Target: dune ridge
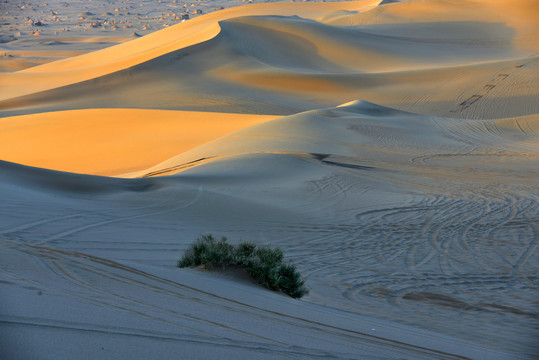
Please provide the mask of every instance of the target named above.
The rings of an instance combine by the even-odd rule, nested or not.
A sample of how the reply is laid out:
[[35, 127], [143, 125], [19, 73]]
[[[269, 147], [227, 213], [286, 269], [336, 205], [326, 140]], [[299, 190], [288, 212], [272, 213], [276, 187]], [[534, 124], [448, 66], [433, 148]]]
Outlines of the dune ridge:
[[[376, 7], [377, 1], [359, 1], [340, 4], [260, 4], [208, 14], [117, 46], [13, 73], [1, 74], [2, 96], [0, 107], [4, 116], [91, 107], [94, 102], [117, 108], [133, 107], [203, 111], [209, 105], [216, 112], [252, 113], [259, 112], [288, 115], [309, 109], [337, 105], [346, 101], [362, 99], [407, 111], [464, 118], [490, 118], [528, 115], [538, 112], [533, 96], [537, 91], [536, 84], [522, 81], [537, 72], [537, 44], [531, 40], [530, 46], [520, 47], [518, 38], [535, 39], [538, 33], [530, 20], [537, 9], [527, 3], [511, 4], [518, 14], [527, 13], [521, 23], [514, 23], [511, 12], [503, 12], [501, 3], [475, 2], [448, 3], [439, 1], [395, 3]], [[324, 21], [324, 14], [339, 13], [338, 8], [366, 19], [350, 23]], [[405, 19], [411, 11], [416, 15], [413, 22], [398, 21], [392, 10], [395, 6]], [[471, 92], [455, 98], [454, 93], [468, 88]], [[440, 13], [448, 15], [434, 23], [432, 17]], [[477, 100], [481, 100], [474, 106], [468, 107], [465, 102]], [[301, 18], [289, 17], [301, 13]]]
[[[3, 95], [1, 99], [11, 98], [87, 80], [119, 71], [178, 49], [209, 40], [219, 33], [218, 22], [229, 18], [248, 15], [252, 13], [262, 15], [269, 13], [273, 15], [277, 13], [287, 16], [296, 14], [299, 8], [303, 7], [302, 16], [316, 16], [333, 8], [339, 8], [343, 6], [329, 3], [307, 8], [304, 4], [280, 4], [277, 8], [271, 4], [255, 4], [251, 6], [224, 10], [194, 19], [186, 23], [182, 23], [138, 39], [94, 52], [34, 67], [10, 74], [0, 74], [3, 85], [2, 91]], [[352, 8], [360, 8], [371, 7], [379, 1], [366, 0], [348, 3], [344, 6]]]

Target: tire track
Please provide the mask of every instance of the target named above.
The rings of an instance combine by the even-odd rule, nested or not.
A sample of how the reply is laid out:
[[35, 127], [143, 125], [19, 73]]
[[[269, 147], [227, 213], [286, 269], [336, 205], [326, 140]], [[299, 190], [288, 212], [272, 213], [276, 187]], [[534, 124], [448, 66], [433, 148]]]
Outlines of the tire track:
[[[32, 245], [12, 244], [18, 247], [24, 246], [30, 252], [48, 262], [55, 274], [67, 281], [72, 282], [87, 289], [90, 295], [95, 291], [116, 297], [116, 292], [110, 294], [87, 282], [80, 279], [64, 268], [60, 263], [73, 265], [94, 274], [101, 278], [103, 274], [109, 274], [110, 279], [116, 279], [125, 277], [125, 281], [134, 281], [133, 276], [140, 277], [141, 287], [156, 286], [167, 294], [175, 297], [187, 291], [191, 293], [189, 299], [195, 300], [199, 307], [209, 300], [208, 306], [237, 311], [242, 314], [250, 313], [261, 321], [278, 318], [280, 326], [292, 329], [312, 330], [309, 334], [316, 333], [331, 338], [344, 340], [350, 343], [361, 343], [398, 352], [411, 352], [419, 358], [429, 359], [433, 356], [442, 359], [463, 359], [463, 357], [419, 346], [413, 345], [350, 329], [287, 314], [277, 311], [266, 309], [197, 289], [175, 282], [157, 277], [95, 256]], [[234, 328], [218, 321], [204, 317], [188, 315], [187, 318], [198, 324], [209, 321], [210, 325], [223, 327], [228, 330], [237, 331], [241, 334], [258, 338], [259, 342], [249, 342], [245, 340], [237, 342], [230, 338], [218, 338], [222, 341], [227, 341], [239, 345], [249, 343], [271, 348], [278, 346], [294, 350], [298, 345], [284, 344], [272, 338], [262, 337], [249, 331]], [[114, 305], [119, 310], [132, 312], [139, 316], [149, 316], [146, 311], [130, 309], [124, 306], [118, 306], [116, 301]], [[312, 348], [307, 354], [322, 357], [329, 355]], [[93, 295], [91, 300], [109, 307], [108, 301], [104, 301]], [[21, 318], [6, 320], [3, 316], [1, 321], [18, 322]], [[110, 331], [106, 326], [97, 326], [97, 330]], [[183, 319], [178, 326], [184, 327]], [[98, 273], [93, 267], [97, 266]], [[134, 299], [127, 298], [128, 302]], [[178, 294], [180, 288], [182, 292]]]
[[495, 74], [480, 87], [480, 89], [460, 103], [459, 103], [457, 107], [449, 111], [451, 113], [455, 113], [459, 114], [461, 113], [489, 95], [489, 93], [503, 82], [509, 77], [513, 75], [518, 71], [522, 69], [530, 61], [524, 61], [517, 65], [512, 66], [503, 68]]
[[535, 253], [537, 246], [537, 239], [539, 235], [539, 226], [537, 222], [537, 219], [533, 219], [526, 215], [526, 218], [530, 225], [532, 230], [532, 235], [529, 242], [527, 246], [521, 255], [517, 260], [513, 267], [514, 267], [515, 271], [518, 271], [522, 265], [528, 261], [531, 256]]
[[[107, 291], [76, 276], [73, 271], [68, 271], [65, 265], [85, 275], [124, 284], [142, 289], [150, 289], [154, 292], [186, 301], [193, 300], [200, 306], [220, 306], [225, 311], [237, 312], [236, 309], [203, 299], [191, 288], [177, 288], [171, 289], [161, 284], [153, 278], [133, 269], [102, 259], [84, 254], [32, 245], [22, 247], [12, 243], [12, 246], [38, 259], [44, 270], [57, 278], [74, 285], [70, 290], [62, 289], [61, 292], [100, 306], [134, 314], [138, 316], [163, 323], [204, 336], [210, 336], [212, 332], [200, 331], [199, 322], [208, 322], [208, 320], [197, 318], [191, 314], [178, 312], [170, 308], [159, 307], [147, 301], [129, 296], [125, 296], [117, 290]], [[212, 325], [221, 327], [231, 331], [257, 338], [267, 343], [268, 341], [281, 346], [290, 346], [284, 343], [238, 329], [219, 322], [211, 322]], [[185, 322], [192, 322], [193, 326], [189, 326]], [[88, 290], [81, 293], [81, 289]], [[117, 273], [116, 269], [123, 270]], [[141, 279], [136, 280], [134, 275]], [[112, 265], [112, 269], [106, 269]], [[127, 270], [128, 274], [122, 274]]]
[[[20, 224], [14, 227], [0, 230], [0, 234], [10, 234], [29, 229], [43, 225], [74, 218], [82, 218], [95, 215], [103, 215], [110, 216], [110, 214], [114, 214], [117, 210], [95, 210], [97, 211], [79, 212], [73, 214], [61, 216], [52, 217], [30, 222], [28, 223]], [[165, 200], [156, 204], [141, 206], [142, 207], [131, 208], [128, 210], [135, 211], [142, 210], [150, 208], [154, 208], [167, 203], [171, 200]]]
[[41, 245], [46, 244], [73, 234], [82, 232], [89, 229], [101, 227], [102, 226], [120, 222], [162, 214], [173, 212], [181, 209], [186, 208], [196, 203], [200, 198], [203, 192], [202, 186], [199, 186], [195, 197], [186, 203], [170, 209], [161, 210], [148, 213], [140, 214], [124, 217], [101, 221], [70, 229], [50, 236], [44, 240], [34, 243], [36, 245]]
[[[333, 253], [338, 249], [343, 253], [338, 262], [330, 256], [317, 256], [316, 266], [306, 263], [309, 277], [322, 278], [332, 282], [341, 291], [343, 298], [349, 300], [367, 314], [371, 312], [369, 306], [386, 309], [391, 318], [414, 318], [428, 315], [420, 305], [426, 301], [431, 305], [424, 309], [441, 309], [440, 317], [449, 324], [455, 324], [455, 311], [467, 313], [478, 310], [482, 314], [492, 313], [496, 309], [472, 301], [479, 294], [489, 294], [482, 303], [488, 303], [489, 299], [496, 298], [509, 313], [518, 316], [510, 319], [516, 323], [529, 321], [529, 316], [525, 314], [534, 300], [530, 289], [536, 288], [536, 283], [527, 275], [521, 276], [516, 265], [512, 275], [505, 277], [500, 274], [503, 268], [512, 269], [513, 264], [526, 262], [536, 258], [536, 243], [537, 227], [531, 232], [520, 224], [533, 223], [537, 213], [536, 201], [528, 193], [520, 194], [515, 189], [474, 183], [448, 181], [430, 190], [437, 193], [443, 192], [445, 196], [428, 195], [422, 189], [423, 199], [417, 202], [410, 202], [399, 206], [365, 211], [355, 215], [355, 222], [347, 228], [340, 228], [341, 239], [336, 242], [330, 239], [334, 247], [324, 250]], [[400, 182], [404, 188], [423, 188], [423, 184]], [[522, 308], [513, 306], [515, 293], [519, 294]], [[516, 249], [521, 249], [517, 259], [511, 256]], [[481, 241], [482, 237], [497, 239], [489, 242]], [[508, 284], [515, 284], [515, 280], [520, 284], [509, 290]], [[431, 294], [418, 296], [429, 289]], [[457, 193], [457, 198], [445, 197]], [[380, 305], [380, 298], [388, 305]], [[513, 238], [521, 240], [509, 242]]]

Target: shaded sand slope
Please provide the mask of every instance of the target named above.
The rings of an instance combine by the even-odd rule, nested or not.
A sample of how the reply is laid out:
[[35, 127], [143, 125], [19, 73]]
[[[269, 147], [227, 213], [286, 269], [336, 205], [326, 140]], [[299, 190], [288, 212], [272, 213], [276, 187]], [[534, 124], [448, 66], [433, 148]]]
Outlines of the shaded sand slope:
[[363, 101], [357, 101], [334, 108], [311, 111], [281, 118], [250, 127], [200, 147], [183, 153], [147, 170], [151, 171], [160, 171], [197, 160], [254, 153], [287, 153], [331, 155], [346, 157], [350, 157], [351, 161], [360, 161], [359, 165], [376, 166], [380, 163], [394, 163], [409, 166], [410, 157], [415, 161], [416, 156], [432, 157], [455, 156], [480, 156], [483, 162], [493, 161], [497, 162], [507, 157], [518, 157], [535, 161], [539, 147], [536, 141], [539, 124], [538, 115], [497, 120], [470, 120], [423, 116], [383, 107]]
[[[234, 17], [253, 15], [282, 15], [287, 16], [296, 15], [300, 9], [303, 16], [310, 17], [316, 17], [333, 10], [345, 8], [361, 9], [375, 6], [379, 1], [366, 0], [341, 4], [337, 3], [328, 3], [318, 4], [314, 7], [308, 7], [303, 4], [259, 4], [247, 7], [234, 8], [210, 14], [185, 23], [181, 23], [174, 26], [135, 40], [130, 42], [107, 48], [87, 54], [34, 67], [10, 74], [2, 74], [2, 79], [7, 90], [2, 97], [7, 98], [82, 81], [130, 67], [141, 62], [149, 60], [174, 50], [205, 41], [214, 37], [219, 31], [218, 21], [224, 20]], [[9, 85], [17, 83], [17, 89], [10, 89]]]
[[346, 101], [361, 99], [413, 112], [462, 118], [497, 118], [533, 114], [539, 111], [537, 82], [529, 81], [539, 70], [538, 28], [534, 22], [537, 6], [530, 3], [417, 1], [374, 7], [371, 1], [337, 4], [265, 4], [229, 9], [195, 19], [126, 43], [89, 54], [43, 65], [20, 72], [1, 75], [4, 86], [0, 108], [6, 115], [90, 107], [97, 102], [103, 107], [208, 110], [219, 112], [279, 114], [285, 115], [323, 106], [335, 106]]
[[[372, 320], [333, 310], [328, 311], [314, 304], [305, 304], [273, 294], [260, 294], [257, 288], [221, 278], [210, 278], [206, 275], [185, 271], [180, 279], [176, 271], [142, 266], [138, 269], [113, 261], [72, 251], [60, 250], [2, 240], [2, 259], [16, 260], [19, 265], [10, 272], [23, 277], [29, 274], [40, 284], [13, 287], [19, 280], [12, 281], [13, 295], [25, 300], [15, 305], [20, 310], [2, 318], [2, 335], [5, 342], [28, 344], [16, 350], [12, 347], [4, 348], [4, 354], [18, 358], [32, 358], [38, 350], [48, 354], [42, 358], [65, 358], [85, 356], [104, 358], [146, 357], [151, 358], [174, 356], [190, 357], [194, 354], [204, 354], [204, 358], [235, 359], [239, 356], [261, 359], [288, 358], [324, 358], [387, 359], [405, 356], [417, 359], [463, 359], [452, 353], [453, 349], [426, 332], [377, 320]], [[475, 355], [479, 358], [500, 359], [502, 354], [459, 341], [459, 351]], [[57, 309], [58, 303], [50, 300], [55, 297], [61, 298], [63, 307], [80, 311], [76, 319], [67, 312], [60, 312], [52, 319], [46, 316]], [[409, 343], [421, 338], [428, 339], [430, 348]], [[51, 341], [43, 342], [44, 337], [62, 337], [63, 346]], [[12, 310], [15, 304], [5, 301], [3, 307]], [[391, 339], [387, 338], [392, 334], [398, 335]], [[366, 323], [377, 328], [369, 329]], [[69, 346], [82, 343], [86, 346]], [[306, 327], [308, 331], [297, 331]]]
[[[11, 291], [2, 316], [3, 330], [20, 338], [36, 338], [61, 331], [75, 341], [88, 334], [107, 350], [111, 340], [105, 340], [101, 334], [108, 334], [128, 348], [137, 338], [160, 353], [162, 341], [180, 341], [188, 353], [203, 348], [212, 357], [238, 353], [256, 357], [290, 355], [297, 358], [327, 357], [379, 359], [458, 358], [493, 359], [532, 358], [536, 351], [536, 271], [539, 265], [536, 247], [538, 196], [536, 184], [539, 149], [537, 145], [538, 116], [479, 121], [443, 118], [406, 113], [365, 102], [355, 102], [338, 107], [311, 111], [258, 124], [194, 149], [148, 170], [171, 174], [165, 170], [206, 156], [207, 160], [174, 175], [139, 179], [118, 179], [74, 175], [1, 163], [0, 191], [3, 197], [1, 238], [6, 265], [2, 286]], [[256, 287], [193, 271], [173, 270], [174, 263], [193, 238], [205, 231], [282, 247], [307, 277], [311, 293], [301, 303]], [[56, 348], [59, 357], [68, 357], [75, 349], [68, 344]], [[74, 310], [71, 314], [57, 314], [58, 299]], [[15, 354], [25, 354], [24, 349], [9, 348]], [[26, 300], [15, 304], [16, 295]]]
[[[186, 14], [191, 19], [220, 9], [238, 6], [238, 1], [226, 0], [203, 0], [181, 3], [176, 0], [147, 1], [143, 0], [128, 0], [102, 1], [72, 0], [68, 2], [61, 0], [49, 0], [45, 3], [34, 0], [23, 1], [3, 1], [0, 13], [0, 50], [3, 56], [0, 56], [0, 72], [21, 70], [49, 62], [86, 53], [131, 40], [181, 22]], [[265, 0], [250, 0], [249, 3], [265, 2]]]

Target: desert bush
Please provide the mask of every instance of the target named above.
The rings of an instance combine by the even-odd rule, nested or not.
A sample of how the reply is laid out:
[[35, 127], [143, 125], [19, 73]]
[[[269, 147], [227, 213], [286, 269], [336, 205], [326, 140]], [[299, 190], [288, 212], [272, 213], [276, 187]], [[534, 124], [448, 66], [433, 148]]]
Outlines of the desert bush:
[[273, 290], [279, 289], [279, 267], [282, 262], [283, 256], [283, 251], [277, 248], [273, 249], [268, 247], [261, 247], [254, 252], [246, 266], [247, 272], [257, 280], [261, 284]]
[[178, 261], [178, 267], [189, 267], [202, 265], [209, 270], [215, 266], [225, 266], [234, 262], [234, 250], [233, 246], [227, 243], [227, 239], [223, 237], [218, 241], [215, 240], [211, 234], [201, 236], [195, 241], [186, 252], [182, 258]]
[[208, 269], [218, 266], [237, 265], [245, 268], [248, 273], [262, 285], [273, 290], [279, 290], [293, 297], [299, 298], [309, 293], [304, 284], [305, 282], [293, 264], [283, 263], [284, 254], [282, 250], [278, 248], [264, 247], [257, 248], [256, 244], [249, 242], [243, 242], [235, 247], [228, 243], [226, 238], [222, 237], [220, 241], [216, 241], [212, 235], [208, 234], [200, 237], [193, 243], [178, 262], [177, 266], [181, 268], [186, 267], [193, 267], [201, 265]]
[[236, 264], [244, 267], [248, 266], [249, 263], [251, 259], [256, 248], [256, 246], [254, 243], [246, 241], [247, 242], [242, 242], [238, 245], [237, 246], [235, 250], [235, 262]]
[[308, 293], [307, 289], [304, 285], [305, 281], [304, 281], [299, 273], [296, 269], [294, 265], [290, 264], [281, 264], [279, 268], [279, 281], [278, 285], [281, 290], [286, 293], [295, 298], [300, 298]]

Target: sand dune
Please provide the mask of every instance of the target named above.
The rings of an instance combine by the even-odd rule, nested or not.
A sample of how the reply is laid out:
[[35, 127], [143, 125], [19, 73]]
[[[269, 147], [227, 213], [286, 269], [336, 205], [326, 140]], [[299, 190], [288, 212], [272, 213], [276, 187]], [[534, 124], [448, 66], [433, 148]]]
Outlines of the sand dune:
[[[306, 17], [315, 17], [333, 9], [348, 8], [357, 8], [361, 9], [373, 7], [379, 1], [365, 0], [363, 1], [346, 3], [345, 5], [336, 5], [332, 3], [319, 4], [315, 7], [308, 7], [303, 4], [263, 4], [217, 12], [175, 26], [123, 44], [87, 54], [27, 69], [18, 73], [2, 74], [3, 92], [2, 99], [15, 97], [87, 80], [128, 68], [172, 51], [206, 41], [216, 36], [219, 32], [218, 22], [234, 17], [253, 15], [280, 15], [287, 16], [296, 15], [301, 7], [303, 7], [302, 15]], [[17, 84], [16, 89], [11, 85]]]
[[245, 127], [274, 118], [274, 116], [259, 115], [225, 114], [175, 111], [130, 109], [87, 109], [0, 118], [0, 141], [3, 145], [3, 158], [21, 164], [71, 172], [112, 176], [145, 169], [172, 156]]
[[[534, 1], [434, 0], [253, 4], [206, 13], [223, 2], [200, 1], [205, 14], [172, 26], [171, 15], [154, 15], [149, 4], [117, 0], [103, 17], [124, 16], [135, 26], [160, 24], [163, 29], [126, 42], [128, 28], [117, 33], [74, 26], [80, 16], [97, 22], [101, 13], [87, 7], [60, 21], [71, 24], [72, 52], [60, 53], [65, 34], [53, 36], [46, 26], [38, 40], [0, 45], [18, 56], [3, 62], [0, 78], [0, 337], [4, 354], [11, 358], [69, 359], [74, 358], [187, 358], [504, 359], [534, 359], [538, 351], [537, 313], [539, 132], [539, 83], [538, 6]], [[176, 261], [195, 238], [204, 233], [281, 247], [306, 278], [310, 294], [299, 301], [223, 274], [175, 268]], [[56, 3], [20, 5], [16, 11], [50, 10]], [[191, 6], [163, 0], [166, 9]], [[85, 35], [89, 46], [80, 46]]]
[[[308, 325], [325, 336], [317, 350], [355, 359], [361, 346], [363, 357], [450, 358], [461, 356], [480, 359], [530, 357], [534, 353], [532, 325], [535, 321], [533, 279], [529, 277], [536, 265], [533, 219], [538, 211], [534, 192], [538, 150], [536, 117], [486, 121], [435, 118], [406, 113], [359, 101], [336, 108], [312, 111], [255, 125], [188, 152], [149, 170], [159, 171], [205, 155], [209, 160], [174, 175], [131, 180], [75, 175], [2, 163], [1, 189], [5, 200], [1, 233], [6, 259], [24, 264], [28, 256], [43, 258], [47, 267], [38, 272], [49, 278], [15, 293], [26, 299], [21, 305], [8, 304], [9, 316], [2, 317], [7, 331], [40, 340], [42, 332], [36, 326], [67, 330], [76, 342], [86, 332], [110, 332], [114, 323], [114, 336], [123, 336], [119, 343], [132, 351], [131, 333], [185, 342], [189, 353], [203, 347], [212, 358], [221, 355], [221, 346], [232, 347], [234, 353], [257, 354], [261, 347], [277, 357], [283, 339], [267, 329], [268, 321], [285, 322], [295, 334], [300, 321], [312, 321], [313, 313], [339, 316]], [[192, 272], [171, 270], [179, 251], [203, 230], [280, 245], [295, 259], [308, 277], [311, 295], [288, 310], [283, 298], [255, 287]], [[239, 318], [233, 327], [248, 338], [237, 338], [228, 330], [219, 336], [230, 345], [209, 346], [202, 338], [193, 343], [193, 334], [209, 331], [204, 319], [211, 320], [211, 328], [230, 327], [224, 307], [229, 302], [261, 306], [244, 320]], [[113, 309], [116, 305], [148, 319], [146, 323], [136, 325], [120, 314], [98, 321], [73, 316], [55, 316], [47, 306], [55, 307], [57, 295], [77, 310], [102, 313], [95, 306]], [[22, 266], [5, 273], [11, 288], [22, 279], [36, 279], [32, 266]], [[307, 342], [289, 335], [299, 358], [313, 356], [312, 331]], [[141, 302], [140, 281], [158, 293]], [[101, 294], [99, 305], [93, 305], [87, 292], [95, 292], [95, 282]], [[200, 295], [212, 303], [206, 315], [200, 315]], [[445, 334], [432, 339], [409, 325]], [[346, 349], [329, 344], [343, 341], [342, 335], [351, 340]], [[69, 357], [71, 346], [63, 346], [58, 350], [61, 357]], [[121, 291], [108, 278], [125, 278]], [[279, 318], [264, 313], [273, 306], [278, 307]], [[328, 340], [327, 327], [342, 329]], [[36, 300], [43, 304], [39, 313], [31, 312]], [[84, 299], [86, 310], [73, 304], [79, 298]], [[179, 303], [185, 308], [180, 315], [173, 312]], [[261, 318], [260, 326], [252, 323], [253, 316]], [[113, 345], [96, 338], [106, 349]], [[37, 290], [53, 298], [35, 296]]]
[[491, 156], [495, 162], [501, 157], [516, 156], [533, 160], [538, 156], [539, 147], [536, 142], [538, 134], [539, 120], [538, 115], [516, 118], [510, 118], [499, 120], [467, 120], [424, 116], [403, 112], [362, 101], [357, 101], [330, 109], [314, 110], [270, 121], [244, 129], [205, 145], [193, 149], [153, 167], [149, 171], [159, 171], [196, 160], [256, 153], [323, 154], [351, 159], [367, 166], [376, 166], [380, 161], [386, 165], [393, 163], [409, 167], [410, 158], [417, 155], [432, 156], [443, 154], [452, 154], [465, 157], [484, 156], [484, 163]]
[[[530, 40], [539, 36], [537, 29], [526, 20], [537, 10], [526, 4], [510, 6], [532, 10], [522, 23], [515, 23], [510, 15], [487, 2], [458, 5], [441, 2], [410, 2], [373, 7], [372, 1], [310, 6], [306, 4], [262, 4], [216, 12], [114, 47], [13, 73], [1, 74], [2, 98], [0, 109], [7, 115], [90, 107], [97, 102], [103, 106], [119, 108], [132, 107], [205, 111], [208, 107], [217, 112], [290, 114], [318, 107], [335, 106], [346, 101], [361, 99], [407, 111], [464, 118], [493, 118], [519, 116], [537, 113], [537, 83], [525, 81], [537, 73], [538, 62], [536, 42]], [[405, 7], [404, 16], [414, 10], [414, 22], [396, 21], [390, 10], [394, 7]], [[332, 15], [340, 5], [349, 17], [362, 16], [366, 19], [340, 23]], [[432, 8], [448, 16], [434, 22]], [[522, 48], [519, 39], [528, 39]], [[301, 13], [301, 19], [288, 17]], [[494, 10], [498, 15], [490, 16]]]

